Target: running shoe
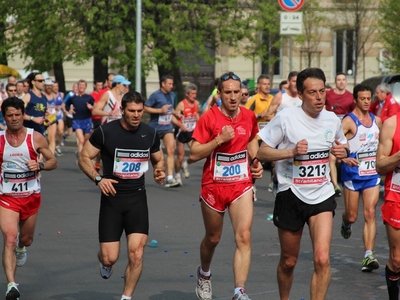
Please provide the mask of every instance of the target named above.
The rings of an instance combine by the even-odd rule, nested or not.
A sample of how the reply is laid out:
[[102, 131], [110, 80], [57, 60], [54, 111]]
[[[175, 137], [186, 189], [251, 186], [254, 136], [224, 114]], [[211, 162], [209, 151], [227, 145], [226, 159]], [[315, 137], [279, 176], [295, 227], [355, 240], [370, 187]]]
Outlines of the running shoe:
[[346, 227], [342, 221], [341, 229], [341, 233], [342, 237], [346, 239], [350, 238], [350, 237], [352, 233], [352, 229], [351, 225], [347, 227], [347, 225]]
[[20, 296], [20, 293], [17, 286], [19, 285], [14, 282], [9, 282], [7, 286], [6, 296], [6, 300], [18, 300]]
[[188, 164], [187, 161], [184, 161], [182, 165], [182, 170], [184, 174], [185, 178], [189, 178], [190, 177], [190, 173], [188, 168]]
[[19, 235], [18, 233], [17, 240], [15, 249], [16, 259], [16, 263], [18, 267], [19, 267], [23, 266], [26, 262], [27, 258], [27, 251], [25, 246], [22, 248], [20, 248], [18, 247], [19, 243]]
[[211, 274], [210, 276], [204, 276], [200, 274], [200, 266], [198, 266], [197, 271], [197, 285], [195, 291], [198, 298], [198, 299], [203, 300], [211, 300], [212, 298]]
[[271, 181], [268, 187], [268, 192], [272, 192], [271, 193], [273, 192], [273, 187], [274, 183], [275, 182]]
[[113, 272], [112, 265], [111, 267], [107, 267], [105, 266], [100, 262], [99, 266], [99, 270], [102, 277], [102, 278], [106, 279], [110, 278]]
[[335, 197], [340, 197], [342, 195], [342, 191], [340, 186], [338, 185], [337, 184], [334, 188], [335, 192]]
[[362, 267], [361, 271], [364, 272], [371, 272], [379, 268], [379, 263], [377, 259], [375, 258], [373, 254], [371, 254], [369, 255], [363, 259], [362, 263]]
[[253, 199], [255, 203], [257, 200], [257, 189], [255, 183], [253, 186]]
[[62, 153], [61, 148], [57, 146], [55, 150], [60, 156]]
[[232, 299], [233, 300], [251, 300], [247, 294], [246, 294], [244, 289], [240, 289], [240, 290], [237, 294], [236, 293]]
[[179, 186], [183, 186], [182, 180], [181, 177], [176, 177], [175, 179], [179, 184]]
[[170, 188], [172, 187], [176, 187], [180, 186], [179, 182], [175, 181], [177, 180], [173, 178], [169, 180], [168, 179], [165, 185], [165, 187]]

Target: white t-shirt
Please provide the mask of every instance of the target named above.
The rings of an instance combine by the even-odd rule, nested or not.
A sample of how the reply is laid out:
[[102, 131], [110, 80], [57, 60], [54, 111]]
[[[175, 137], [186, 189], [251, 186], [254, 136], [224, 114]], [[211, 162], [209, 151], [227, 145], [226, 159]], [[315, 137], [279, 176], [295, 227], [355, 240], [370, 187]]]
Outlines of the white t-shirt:
[[291, 107], [294, 106], [300, 106], [302, 105], [302, 101], [300, 98], [296, 97], [292, 97], [290, 96], [286, 93], [282, 94], [282, 100], [280, 105], [278, 106], [277, 111], [278, 112], [285, 108]]
[[329, 157], [329, 153], [335, 139], [339, 140], [343, 144], [348, 143], [343, 133], [341, 123], [334, 113], [322, 110], [317, 118], [312, 118], [305, 113], [301, 106], [296, 106], [284, 109], [271, 120], [258, 134], [261, 139], [270, 147], [281, 149], [287, 149], [294, 148], [300, 140], [305, 139], [308, 141], [308, 154], [289, 159], [281, 160], [276, 162], [276, 169], [278, 180], [278, 191], [284, 191], [290, 188], [297, 197], [304, 202], [310, 204], [317, 204], [323, 202], [334, 194], [334, 189], [330, 180]]

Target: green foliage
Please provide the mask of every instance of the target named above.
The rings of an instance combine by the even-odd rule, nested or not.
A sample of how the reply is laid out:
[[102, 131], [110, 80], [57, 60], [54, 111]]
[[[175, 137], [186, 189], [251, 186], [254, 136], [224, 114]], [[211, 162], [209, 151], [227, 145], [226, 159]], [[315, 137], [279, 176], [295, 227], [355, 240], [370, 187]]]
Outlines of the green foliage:
[[380, 15], [379, 23], [381, 30], [381, 35], [382, 41], [388, 51], [391, 55], [391, 59], [388, 60], [389, 66], [394, 72], [400, 72], [400, 46], [399, 31], [398, 26], [400, 18], [400, 2], [396, 0], [381, 0], [379, 10], [379, 17]]

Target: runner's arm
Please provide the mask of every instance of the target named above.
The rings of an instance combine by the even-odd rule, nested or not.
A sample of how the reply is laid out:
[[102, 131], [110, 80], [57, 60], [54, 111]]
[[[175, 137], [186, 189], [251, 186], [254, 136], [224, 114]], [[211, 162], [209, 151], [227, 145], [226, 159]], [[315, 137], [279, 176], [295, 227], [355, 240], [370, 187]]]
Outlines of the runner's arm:
[[278, 92], [274, 97], [267, 111], [262, 113], [262, 115], [266, 121], [270, 121], [275, 115], [278, 108], [282, 101], [282, 92]]
[[108, 99], [108, 93], [104, 93], [98, 102], [94, 104], [92, 112], [92, 115], [97, 116], [109, 116], [112, 114], [112, 110], [109, 112], [104, 112], [103, 110], [107, 103]]
[[377, 152], [376, 163], [376, 169], [379, 174], [384, 175], [389, 172], [395, 169], [400, 162], [400, 152], [390, 155], [392, 150], [393, 142], [393, 137], [396, 130], [396, 116], [393, 116], [385, 121], [380, 132], [379, 141]]
[[153, 166], [154, 171], [153, 172], [154, 181], [159, 184], [161, 185], [164, 183], [165, 179], [165, 164], [163, 151], [161, 149], [155, 153], [151, 153], [151, 162]]
[[[44, 167], [44, 168], [41, 169], [47, 171], [52, 170], [56, 168], [58, 164], [56, 158], [49, 148], [48, 143], [44, 136], [36, 131], [35, 131], [33, 132], [34, 136], [34, 144], [38, 153], [42, 154], [45, 160], [43, 163]], [[39, 162], [35, 162], [37, 163], [37, 170], [40, 170]]]

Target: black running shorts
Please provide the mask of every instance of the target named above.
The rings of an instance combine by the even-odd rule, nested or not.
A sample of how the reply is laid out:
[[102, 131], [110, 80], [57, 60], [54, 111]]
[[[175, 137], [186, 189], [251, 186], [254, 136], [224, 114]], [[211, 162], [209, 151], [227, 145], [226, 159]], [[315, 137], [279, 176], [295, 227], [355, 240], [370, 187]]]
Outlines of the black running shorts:
[[114, 196], [106, 196], [102, 193], [101, 200], [100, 211], [98, 228], [99, 232], [99, 243], [120, 241], [123, 230], [125, 230], [125, 235], [127, 236], [132, 233], [140, 233], [148, 235], [149, 225], [149, 221], [147, 201], [146, 191], [144, 187], [129, 194], [117, 194]]
[[337, 204], [334, 195], [322, 202], [314, 205], [308, 204], [302, 201], [293, 193], [291, 189], [280, 192], [276, 195], [276, 197], [273, 215], [273, 221], [275, 226], [282, 229], [296, 232], [308, 222], [309, 218], [320, 213], [328, 211], [332, 211], [332, 218], [335, 214], [335, 211]]

